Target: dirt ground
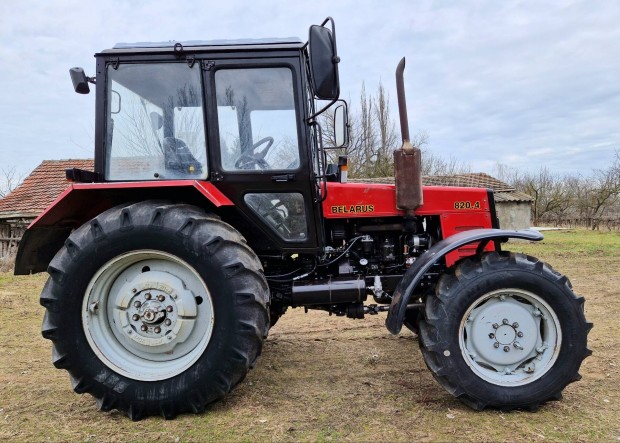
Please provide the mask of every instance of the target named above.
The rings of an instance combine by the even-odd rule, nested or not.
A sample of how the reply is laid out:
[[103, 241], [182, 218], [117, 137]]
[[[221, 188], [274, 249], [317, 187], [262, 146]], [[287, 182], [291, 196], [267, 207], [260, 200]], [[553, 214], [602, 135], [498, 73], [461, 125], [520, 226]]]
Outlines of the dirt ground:
[[521, 411], [506, 413], [495, 411], [474, 412], [455, 400], [436, 383], [422, 360], [415, 336], [406, 331], [394, 338], [384, 327], [385, 314], [356, 320], [331, 317], [321, 312], [289, 311], [272, 330], [256, 369], [224, 400], [213, 405], [203, 415], [183, 415], [170, 422], [156, 417], [134, 423], [117, 412], [100, 413], [91, 396], [73, 394], [66, 372], [54, 369], [51, 363], [50, 344], [40, 336], [40, 326], [44, 309], [38, 305], [38, 296], [46, 276], [14, 277], [6, 272], [0, 275], [0, 439], [27, 441], [191, 441], [206, 440], [229, 441], [603, 441], [620, 441], [620, 360], [618, 350], [620, 306], [620, 235], [616, 233], [548, 232], [543, 244], [514, 243], [508, 249], [525, 251], [544, 259], [570, 278], [577, 293], [586, 296], [586, 315], [595, 324], [588, 341], [594, 353], [582, 366], [583, 379], [564, 390], [564, 401], [548, 403], [535, 413]]

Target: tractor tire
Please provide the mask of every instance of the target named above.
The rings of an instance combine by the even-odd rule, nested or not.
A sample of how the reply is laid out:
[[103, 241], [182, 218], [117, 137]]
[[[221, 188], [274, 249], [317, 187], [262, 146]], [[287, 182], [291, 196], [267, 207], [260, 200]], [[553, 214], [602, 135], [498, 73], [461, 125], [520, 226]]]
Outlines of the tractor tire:
[[593, 324], [586, 322], [583, 307], [584, 298], [575, 296], [568, 279], [534, 257], [506, 252], [494, 252], [483, 256], [466, 259], [439, 278], [434, 295], [428, 296], [419, 326], [420, 330], [419, 339], [424, 360], [435, 378], [447, 391], [474, 409], [481, 410], [487, 407], [503, 410], [524, 409], [534, 411], [545, 401], [562, 399], [562, 391], [568, 384], [581, 378], [578, 372], [582, 361], [592, 353], [587, 347], [587, 335]]
[[147, 201], [111, 208], [74, 231], [47, 268], [50, 275], [39, 300], [46, 309], [42, 330], [43, 336], [53, 342], [52, 359], [55, 366], [69, 371], [73, 389], [78, 393], [91, 393], [102, 411], [117, 409], [135, 421], [155, 414], [170, 420], [180, 413], [204, 411], [206, 405], [224, 396], [245, 377], [259, 355], [269, 327], [269, 292], [260, 261], [234, 228], [194, 206]]

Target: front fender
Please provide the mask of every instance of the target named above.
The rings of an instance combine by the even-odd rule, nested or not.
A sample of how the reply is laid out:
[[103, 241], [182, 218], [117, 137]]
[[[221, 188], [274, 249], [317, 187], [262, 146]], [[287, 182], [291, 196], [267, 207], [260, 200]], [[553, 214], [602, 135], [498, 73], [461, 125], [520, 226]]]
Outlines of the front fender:
[[157, 182], [153, 181], [143, 182], [79, 183], [71, 185], [36, 219], [32, 222], [24, 234], [18, 248], [14, 272], [16, 276], [46, 271], [48, 264], [64, 243], [71, 231], [106, 210], [120, 204], [151, 199], [162, 199], [193, 204], [202, 207], [218, 208], [224, 206], [232, 206], [233, 202], [211, 183], [193, 180], [172, 180]]
[[531, 230], [525, 230], [475, 229], [458, 233], [436, 243], [417, 259], [410, 268], [406, 271], [394, 292], [386, 321], [386, 327], [394, 335], [398, 334], [402, 327], [410, 297], [424, 275], [434, 264], [448, 253], [468, 244], [483, 241], [489, 241], [514, 238], [536, 241], [541, 241], [545, 237], [539, 232]]

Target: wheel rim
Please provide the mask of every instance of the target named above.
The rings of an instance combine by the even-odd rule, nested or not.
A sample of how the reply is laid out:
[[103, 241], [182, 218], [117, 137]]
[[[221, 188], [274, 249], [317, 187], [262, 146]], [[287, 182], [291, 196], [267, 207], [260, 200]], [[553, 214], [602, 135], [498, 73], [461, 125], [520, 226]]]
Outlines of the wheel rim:
[[491, 292], [480, 298], [470, 306], [463, 317], [459, 331], [459, 344], [463, 357], [476, 375], [493, 384], [504, 386], [517, 386], [530, 383], [541, 377], [551, 369], [558, 356], [562, 340], [560, 324], [554, 311], [539, 295], [523, 290], [510, 288]]
[[121, 255], [104, 264], [91, 280], [87, 288], [82, 308], [82, 322], [85, 334], [90, 346], [104, 364], [116, 372], [130, 378], [145, 381], [163, 380], [179, 374], [195, 363], [205, 350], [210, 340], [213, 328], [214, 316], [212, 299], [205, 283], [198, 273], [188, 264], [174, 255], [154, 250], [140, 250]]

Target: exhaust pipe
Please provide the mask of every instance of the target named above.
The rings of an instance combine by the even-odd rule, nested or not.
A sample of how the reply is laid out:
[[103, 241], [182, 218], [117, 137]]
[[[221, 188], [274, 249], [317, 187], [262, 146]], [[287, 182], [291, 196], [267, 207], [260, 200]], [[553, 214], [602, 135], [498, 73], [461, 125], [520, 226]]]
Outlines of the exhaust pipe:
[[403, 74], [405, 66], [405, 58], [403, 57], [399, 63], [396, 70], [396, 83], [402, 141], [402, 147], [394, 151], [395, 186], [396, 192], [396, 205], [398, 209], [405, 210], [407, 216], [413, 216], [414, 210], [423, 204], [422, 182], [421, 171], [421, 153], [420, 149], [412, 145], [410, 139], [404, 85], [404, 79]]

